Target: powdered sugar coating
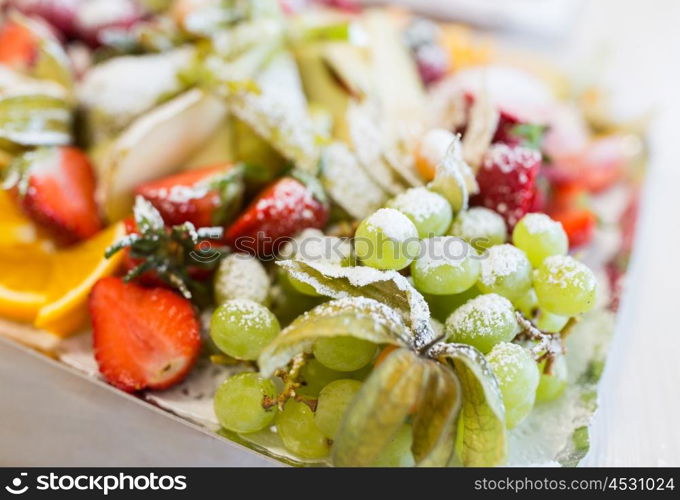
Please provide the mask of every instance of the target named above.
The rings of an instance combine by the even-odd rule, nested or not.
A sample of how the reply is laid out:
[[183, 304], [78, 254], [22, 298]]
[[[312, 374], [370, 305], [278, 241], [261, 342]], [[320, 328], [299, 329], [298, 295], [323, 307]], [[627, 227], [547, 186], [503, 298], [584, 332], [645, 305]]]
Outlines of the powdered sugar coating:
[[451, 145], [455, 141], [455, 136], [449, 130], [438, 128], [428, 131], [422, 138], [420, 143], [419, 150], [420, 155], [433, 167], [435, 167], [442, 161]]
[[507, 235], [507, 228], [504, 219], [497, 212], [485, 207], [473, 207], [466, 211], [460, 213], [453, 223], [450, 230], [450, 234], [464, 239], [478, 248], [488, 248], [492, 246], [504, 243]]
[[214, 286], [216, 300], [218, 304], [234, 299], [246, 299], [259, 303], [266, 303], [271, 283], [265, 268], [257, 258], [244, 254], [232, 254], [223, 259], [216, 274]]
[[411, 238], [417, 238], [418, 234], [416, 228], [410, 219], [397, 210], [388, 208], [382, 208], [377, 211], [366, 219], [366, 227], [369, 232], [382, 232], [384, 236], [393, 241], [405, 241]]
[[478, 296], [470, 300], [453, 312], [446, 322], [446, 331], [450, 341], [465, 343], [476, 347], [484, 353], [489, 352], [493, 346], [499, 342], [512, 340], [517, 332], [518, 327], [514, 312], [514, 308], [509, 300], [497, 294], [492, 293]]
[[480, 281], [485, 285], [490, 287], [496, 285], [501, 278], [510, 276], [521, 271], [529, 266], [528, 260], [524, 252], [510, 244], [505, 244], [492, 247], [487, 251], [487, 258], [483, 259], [481, 264], [482, 270]]
[[545, 259], [542, 270], [547, 271], [542, 275], [546, 277], [549, 284], [564, 288], [569, 286], [573, 286], [583, 290], [590, 290], [596, 288], [597, 282], [595, 276], [589, 268], [584, 264], [569, 256], [561, 255], [556, 255]]
[[450, 210], [450, 206], [445, 198], [436, 193], [430, 191], [424, 187], [416, 187], [408, 190], [398, 196], [390, 202], [390, 207], [398, 210], [408, 216], [411, 216], [416, 223], [425, 221], [429, 218], [433, 216]]
[[562, 227], [560, 223], [551, 219], [548, 215], [541, 213], [529, 213], [522, 220], [528, 233], [533, 235], [551, 232]]
[[489, 148], [484, 158], [483, 164], [483, 168], [488, 169], [498, 168], [504, 173], [508, 173], [523, 165], [532, 165], [541, 161], [541, 155], [538, 151], [528, 148], [515, 146], [511, 147], [502, 143], [498, 143]]

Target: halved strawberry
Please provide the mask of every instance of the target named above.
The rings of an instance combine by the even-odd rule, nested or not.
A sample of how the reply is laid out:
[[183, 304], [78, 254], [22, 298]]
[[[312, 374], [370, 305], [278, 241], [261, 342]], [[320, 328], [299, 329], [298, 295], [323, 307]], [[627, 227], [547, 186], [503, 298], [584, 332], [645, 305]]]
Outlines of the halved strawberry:
[[0, 27], [0, 64], [6, 65], [15, 69], [24, 69], [32, 65], [35, 61], [38, 55], [39, 47], [39, 37], [25, 25], [12, 21], [8, 21]]
[[150, 202], [160, 213], [167, 225], [176, 225], [186, 222], [191, 222], [196, 227], [209, 227], [225, 222], [220, 220], [220, 211], [225, 203], [216, 185], [234, 166], [230, 164], [221, 164], [173, 175], [162, 179], [149, 182], [138, 187], [134, 193], [142, 196]]
[[107, 277], [98, 281], [93, 288], [89, 300], [89, 307], [92, 319], [95, 357], [101, 373], [109, 383], [123, 390], [130, 392], [146, 389], [165, 389], [181, 381], [192, 367], [199, 353], [201, 345], [198, 321], [192, 304], [172, 291], [162, 288], [146, 288], [130, 283], [124, 283], [121, 278]]
[[31, 218], [53, 234], [55, 238], [64, 243], [72, 243], [89, 238], [103, 227], [95, 197], [95, 178], [93, 169], [86, 155], [75, 147], [56, 147], [44, 148], [25, 154], [16, 164], [19, 171], [16, 176], [18, 180], [13, 189], [18, 195], [23, 208]]
[[261, 257], [274, 255], [288, 239], [306, 228], [323, 228], [328, 220], [329, 211], [328, 206], [323, 197], [323, 192], [317, 186], [315, 179], [306, 179], [307, 185], [294, 177], [284, 177], [267, 186], [228, 229], [225, 235], [225, 241], [232, 249], [257, 255]]
[[504, 217], [510, 229], [530, 210], [536, 201], [536, 180], [541, 164], [541, 155], [538, 151], [518, 146], [510, 146], [498, 143], [491, 146], [485, 156], [477, 176], [480, 192], [472, 200], [473, 204], [485, 206], [494, 210]]

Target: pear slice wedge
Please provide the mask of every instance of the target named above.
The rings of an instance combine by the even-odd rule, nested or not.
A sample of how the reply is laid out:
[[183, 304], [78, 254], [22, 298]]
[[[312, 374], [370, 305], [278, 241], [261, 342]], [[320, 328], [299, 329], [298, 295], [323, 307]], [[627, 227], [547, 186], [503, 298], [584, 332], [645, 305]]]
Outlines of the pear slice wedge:
[[110, 221], [120, 220], [130, 212], [133, 200], [133, 189], [142, 183], [174, 173], [207, 141], [223, 122], [227, 112], [226, 106], [221, 100], [198, 89], [193, 89], [169, 101], [137, 119], [115, 140], [101, 153], [98, 164], [100, 182], [98, 195], [106, 214]]

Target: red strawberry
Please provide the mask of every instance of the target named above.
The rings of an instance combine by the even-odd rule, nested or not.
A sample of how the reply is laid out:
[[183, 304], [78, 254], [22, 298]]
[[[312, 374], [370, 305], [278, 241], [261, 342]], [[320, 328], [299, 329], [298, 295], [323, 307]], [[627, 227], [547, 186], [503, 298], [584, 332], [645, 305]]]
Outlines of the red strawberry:
[[190, 222], [197, 227], [209, 227], [219, 223], [218, 211], [223, 204], [219, 191], [210, 186], [211, 182], [216, 181], [233, 167], [229, 163], [181, 173], [144, 184], [135, 189], [136, 194], [144, 197], [159, 211], [166, 224], [170, 226]]
[[123, 390], [130, 392], [146, 389], [165, 389], [181, 381], [192, 367], [199, 353], [201, 345], [198, 320], [190, 302], [171, 291], [163, 288], [146, 288], [130, 283], [124, 283], [121, 278], [107, 277], [98, 281], [93, 288], [89, 300], [89, 307], [92, 319], [94, 350], [100, 372], [109, 383]]
[[20, 173], [23, 178], [14, 189], [20, 192], [21, 204], [30, 217], [50, 231], [56, 239], [64, 243], [72, 243], [89, 238], [103, 228], [95, 198], [95, 176], [91, 165], [86, 155], [75, 147], [58, 147], [37, 150], [24, 156], [26, 170]]
[[517, 146], [510, 146], [503, 144], [495, 144], [487, 151], [477, 176], [480, 192], [473, 200], [474, 204], [481, 205], [496, 211], [504, 217], [511, 229], [531, 209], [536, 197], [536, 178], [540, 168], [541, 156], [537, 151]]
[[6, 65], [15, 69], [24, 69], [32, 65], [38, 56], [39, 44], [38, 36], [25, 25], [13, 21], [9, 21], [0, 27], [0, 64]]
[[328, 207], [323, 198], [323, 192], [318, 189], [313, 179], [306, 184], [292, 177], [284, 177], [265, 188], [228, 229], [225, 236], [226, 243], [234, 249], [263, 257], [275, 254], [289, 238], [306, 228], [323, 228], [328, 219], [329, 212]]
[[610, 187], [623, 177], [627, 163], [631, 160], [628, 137], [624, 135], [613, 135], [593, 140], [586, 148], [579, 152], [553, 158], [553, 165], [547, 170], [547, 174], [553, 183], [561, 185], [575, 183], [592, 192], [598, 192]]
[[552, 213], [551, 216], [556, 221], [561, 222], [564, 229], [567, 234], [569, 240], [570, 248], [574, 248], [582, 246], [588, 243], [592, 240], [597, 222], [597, 218], [594, 213], [587, 209], [574, 208], [574, 209]]

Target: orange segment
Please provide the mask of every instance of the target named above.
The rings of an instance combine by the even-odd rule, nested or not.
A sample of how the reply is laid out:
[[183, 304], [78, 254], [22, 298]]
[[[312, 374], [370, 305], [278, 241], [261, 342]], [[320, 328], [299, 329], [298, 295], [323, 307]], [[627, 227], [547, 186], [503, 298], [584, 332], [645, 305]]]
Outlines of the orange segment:
[[12, 195], [6, 190], [0, 189], [0, 248], [23, 246], [35, 243], [49, 248], [48, 241], [41, 237], [33, 222], [22, 212]]
[[107, 248], [125, 234], [124, 224], [118, 223], [102, 231], [90, 239], [74, 247], [56, 253], [53, 258], [52, 271], [48, 287], [45, 291], [46, 299], [35, 320], [35, 327], [63, 336], [76, 332], [85, 325], [87, 318], [87, 298], [92, 287], [100, 278], [113, 274], [120, 265], [124, 253], [120, 252], [109, 259], [104, 258], [104, 253]]
[[19, 321], [32, 321], [46, 299], [45, 289], [50, 277], [52, 256], [35, 245], [16, 245], [10, 248], [6, 247], [0, 247], [0, 316]]

